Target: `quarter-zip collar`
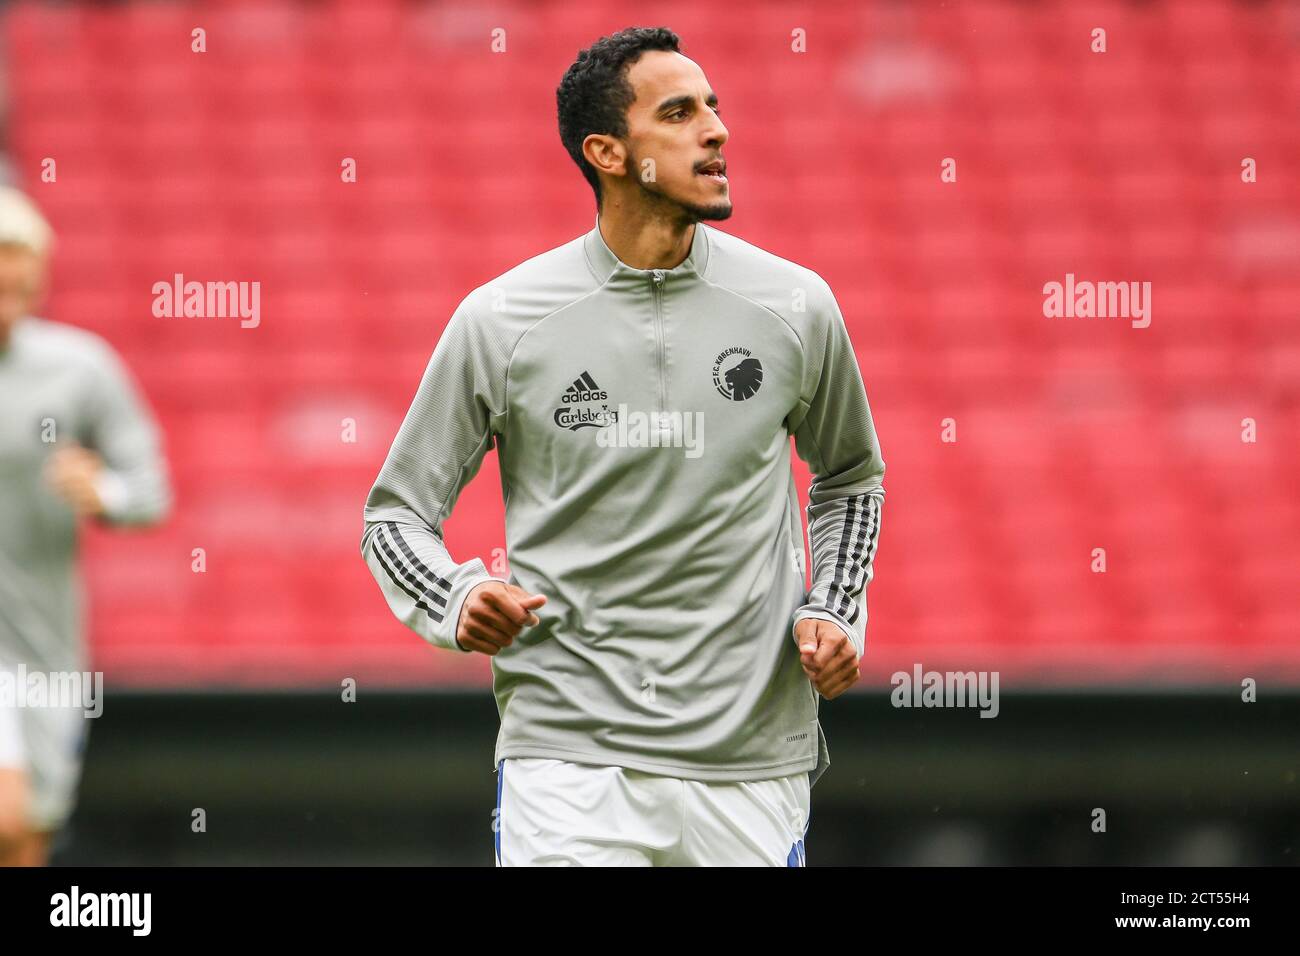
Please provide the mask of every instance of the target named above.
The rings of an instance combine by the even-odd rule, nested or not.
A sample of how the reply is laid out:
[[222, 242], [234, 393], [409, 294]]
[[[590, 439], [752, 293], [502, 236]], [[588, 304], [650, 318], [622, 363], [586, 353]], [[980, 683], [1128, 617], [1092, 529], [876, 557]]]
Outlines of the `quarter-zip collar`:
[[703, 275], [707, 268], [709, 252], [708, 230], [702, 222], [696, 222], [690, 251], [685, 259], [673, 269], [636, 269], [622, 262], [608, 246], [600, 231], [600, 219], [597, 213], [594, 227], [584, 238], [584, 250], [588, 264], [598, 281], [621, 283], [625, 282], [648, 283], [655, 272], [661, 272], [669, 282], [678, 277], [695, 277]]

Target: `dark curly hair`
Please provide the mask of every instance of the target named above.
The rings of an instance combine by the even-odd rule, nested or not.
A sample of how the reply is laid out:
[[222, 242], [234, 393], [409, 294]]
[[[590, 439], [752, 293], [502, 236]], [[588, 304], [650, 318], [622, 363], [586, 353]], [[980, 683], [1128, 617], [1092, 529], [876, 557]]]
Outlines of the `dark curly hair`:
[[635, 93], [627, 79], [627, 71], [645, 52], [655, 50], [679, 52], [679, 37], [668, 28], [632, 27], [602, 38], [580, 53], [566, 72], [556, 92], [560, 138], [565, 148], [593, 189], [599, 210], [601, 192], [598, 174], [583, 156], [582, 145], [587, 136], [594, 133], [623, 137], [627, 136], [626, 111], [635, 99]]

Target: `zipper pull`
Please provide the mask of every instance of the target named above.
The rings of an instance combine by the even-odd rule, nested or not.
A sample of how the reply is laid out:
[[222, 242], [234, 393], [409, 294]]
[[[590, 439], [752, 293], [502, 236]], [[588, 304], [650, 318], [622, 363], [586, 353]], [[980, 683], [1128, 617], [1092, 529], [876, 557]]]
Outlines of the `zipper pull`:
[[662, 285], [664, 278], [664, 270], [660, 269], [652, 269], [652, 281], [657, 285]]

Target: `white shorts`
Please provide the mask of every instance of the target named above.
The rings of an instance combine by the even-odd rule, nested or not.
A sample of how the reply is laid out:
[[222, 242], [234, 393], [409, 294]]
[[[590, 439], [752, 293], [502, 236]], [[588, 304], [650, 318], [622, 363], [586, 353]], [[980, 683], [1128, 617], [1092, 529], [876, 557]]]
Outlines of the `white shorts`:
[[7, 706], [0, 701], [0, 768], [21, 770], [26, 773], [28, 792], [28, 826], [32, 831], [45, 832], [59, 830], [72, 814], [90, 722], [81, 707], [25, 707]]
[[497, 803], [493, 824], [497, 866], [805, 866], [804, 842], [810, 815], [810, 788], [808, 772], [755, 781], [713, 782], [682, 779], [614, 766], [585, 765], [551, 758], [519, 757], [501, 759], [497, 769]]

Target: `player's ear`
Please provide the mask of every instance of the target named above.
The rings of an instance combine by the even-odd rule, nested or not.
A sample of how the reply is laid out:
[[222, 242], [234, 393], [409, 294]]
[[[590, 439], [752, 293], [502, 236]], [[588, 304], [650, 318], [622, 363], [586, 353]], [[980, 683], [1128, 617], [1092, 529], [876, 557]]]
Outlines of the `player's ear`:
[[613, 176], [621, 176], [626, 174], [626, 147], [620, 139], [610, 134], [588, 134], [583, 143], [584, 158], [600, 172]]

